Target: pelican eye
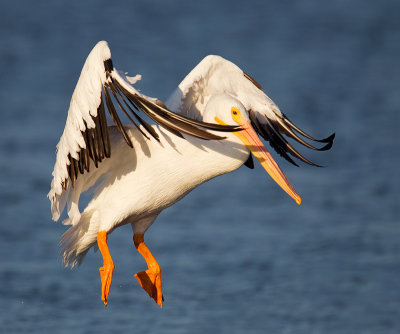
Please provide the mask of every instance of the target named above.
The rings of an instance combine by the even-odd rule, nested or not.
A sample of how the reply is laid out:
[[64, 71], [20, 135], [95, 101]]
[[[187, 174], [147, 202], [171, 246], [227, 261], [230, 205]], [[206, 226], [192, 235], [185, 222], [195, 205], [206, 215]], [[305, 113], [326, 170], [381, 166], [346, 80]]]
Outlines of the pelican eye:
[[241, 116], [240, 109], [239, 111], [236, 107], [232, 107], [231, 110], [231, 116], [234, 121], [239, 124], [241, 123]]
[[240, 114], [240, 112], [236, 107], [232, 107], [231, 110], [232, 115], [236, 116]]

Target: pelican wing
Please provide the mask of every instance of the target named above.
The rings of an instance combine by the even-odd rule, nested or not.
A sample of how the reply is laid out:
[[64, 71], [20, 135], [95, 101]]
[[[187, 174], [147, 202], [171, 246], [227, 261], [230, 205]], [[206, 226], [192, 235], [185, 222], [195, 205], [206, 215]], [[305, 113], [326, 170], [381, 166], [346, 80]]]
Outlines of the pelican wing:
[[83, 67], [79, 80], [73, 93], [63, 134], [57, 146], [57, 154], [51, 189], [48, 195], [52, 204], [53, 219], [57, 221], [65, 203], [67, 190], [74, 186], [79, 175], [89, 171], [93, 166], [97, 168], [100, 163], [111, 155], [109, 132], [106, 113], [108, 113], [130, 147], [134, 147], [117, 112], [123, 112], [146, 138], [158, 140], [158, 136], [154, 129], [137, 113], [141, 111], [160, 125], [176, 135], [180, 136], [184, 133], [207, 140], [224, 138], [208, 132], [206, 130], [227, 131], [236, 131], [237, 127], [212, 124], [192, 119], [170, 111], [161, 101], [141, 94], [130, 84], [135, 81], [116, 70], [113, 66], [110, 49], [105, 41], [101, 41], [91, 51]]
[[[277, 105], [265, 94], [260, 84], [234, 64], [219, 56], [210, 55], [204, 58], [185, 78], [167, 101], [167, 107], [191, 118], [202, 119], [202, 113], [209, 99], [214, 95], [225, 93], [237, 98], [247, 110], [254, 129], [266, 140], [269, 141], [272, 147], [282, 156], [290, 162], [297, 166], [296, 162], [291, 158], [294, 157], [314, 166], [318, 166], [301, 155], [288, 141], [285, 136], [290, 138], [307, 147], [316, 150], [327, 150], [333, 145], [334, 133], [325, 139], [315, 139], [290, 121], [279, 109]], [[324, 143], [323, 147], [317, 148], [304, 139]]]

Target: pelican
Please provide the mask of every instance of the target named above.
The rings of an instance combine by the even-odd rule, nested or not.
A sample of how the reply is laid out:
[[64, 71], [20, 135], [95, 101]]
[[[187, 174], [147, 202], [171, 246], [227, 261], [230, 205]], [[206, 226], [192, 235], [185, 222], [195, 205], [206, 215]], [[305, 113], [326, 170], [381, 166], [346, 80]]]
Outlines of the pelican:
[[[57, 146], [56, 160], [52, 176], [51, 189], [48, 195], [51, 202], [52, 220], [58, 221], [66, 205], [68, 216], [62, 223], [71, 226], [61, 237], [61, 254], [64, 266], [80, 264], [89, 249], [97, 245], [103, 257], [103, 266], [99, 268], [101, 283], [101, 300], [107, 305], [114, 267], [114, 263], [107, 245], [107, 237], [115, 228], [130, 223], [133, 230], [133, 241], [136, 248], [146, 261], [148, 268], [135, 275], [140, 285], [159, 306], [163, 305], [160, 267], [144, 241], [144, 234], [161, 212], [178, 201], [199, 185], [217, 176], [234, 171], [243, 165], [253, 169], [252, 155], [256, 158], [276, 183], [300, 205], [301, 199], [263, 144], [259, 136], [265, 139], [281, 156], [297, 166], [292, 156], [306, 163], [317, 166], [303, 156], [285, 139], [284, 135], [309, 148], [321, 151], [330, 149], [335, 135], [319, 140], [314, 138], [292, 123], [265, 93], [260, 85], [251, 77], [234, 64], [221, 57], [212, 55], [205, 57], [182, 81], [165, 104], [156, 98], [145, 96], [132, 86], [141, 79], [140, 75], [132, 77], [114, 68], [108, 43], [101, 40], [92, 50], [86, 60], [71, 99], [64, 131]], [[80, 195], [90, 189], [94, 192], [87, 206], [81, 212], [79, 208]], [[156, 124], [148, 124], [141, 113], [148, 116]], [[320, 148], [310, 145], [310, 140], [322, 143]], [[129, 121], [124, 125], [120, 117], [124, 113]], [[107, 121], [107, 113], [112, 117]]]

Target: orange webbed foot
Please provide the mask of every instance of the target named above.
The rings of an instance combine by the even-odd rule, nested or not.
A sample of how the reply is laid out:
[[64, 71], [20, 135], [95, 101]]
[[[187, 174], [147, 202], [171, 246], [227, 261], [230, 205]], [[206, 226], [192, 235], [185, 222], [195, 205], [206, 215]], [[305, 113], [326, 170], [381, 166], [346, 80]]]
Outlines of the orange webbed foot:
[[112, 277], [114, 268], [114, 264], [108, 264], [101, 267], [99, 269], [102, 287], [101, 288], [101, 298], [104, 303], [105, 306], [107, 306], [108, 297], [112, 281]]
[[154, 270], [150, 269], [134, 274], [141, 286], [157, 304], [161, 307], [163, 306], [163, 300], [164, 300], [161, 287], [161, 273], [159, 269]]
[[101, 298], [105, 306], [107, 306], [107, 302], [111, 284], [112, 282], [112, 277], [114, 268], [114, 264], [109, 251], [107, 244], [107, 231], [99, 231], [97, 237], [97, 242], [101, 253], [103, 258], [103, 267], [99, 268], [100, 275], [102, 286]]
[[162, 307], [164, 299], [161, 288], [161, 268], [152, 254], [145, 244], [143, 238], [143, 234], [134, 234], [133, 240], [138, 251], [143, 256], [146, 261], [147, 265], [149, 269], [140, 272], [135, 275], [140, 285], [159, 306]]

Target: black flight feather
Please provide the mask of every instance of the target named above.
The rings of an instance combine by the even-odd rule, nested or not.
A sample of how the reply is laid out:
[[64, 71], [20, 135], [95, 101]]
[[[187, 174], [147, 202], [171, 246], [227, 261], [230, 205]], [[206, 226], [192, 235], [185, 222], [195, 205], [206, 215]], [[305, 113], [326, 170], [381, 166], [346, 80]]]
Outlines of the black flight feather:
[[78, 152], [78, 160], [73, 158], [68, 153], [68, 162], [67, 166], [68, 178], [62, 181], [63, 188], [67, 189], [69, 177], [72, 187], [74, 187], [79, 174], [83, 174], [90, 171], [91, 160], [97, 169], [102, 160], [111, 156], [111, 148], [106, 115], [107, 110], [127, 144], [133, 148], [131, 140], [127, 133], [125, 128], [120, 119], [110, 94], [111, 92], [118, 106], [134, 126], [148, 139], [151, 139], [139, 126], [136, 121], [154, 138], [159, 142], [159, 136], [152, 126], [138, 115], [135, 110], [144, 112], [149, 117], [175, 135], [182, 137], [182, 133], [207, 140], [221, 139], [226, 138], [208, 132], [207, 130], [225, 132], [240, 131], [240, 126], [226, 126], [193, 120], [184, 116], [175, 113], [171, 111], [160, 101], [154, 102], [147, 99], [138, 94], [133, 94], [124, 88], [122, 84], [113, 75], [114, 67], [111, 59], [104, 60], [104, 68], [107, 80], [103, 85], [100, 98], [100, 103], [97, 109], [97, 115], [92, 117], [95, 126], [89, 129], [87, 123], [83, 120], [85, 129], [81, 131], [82, 136], [85, 142], [85, 148], [81, 148]]

